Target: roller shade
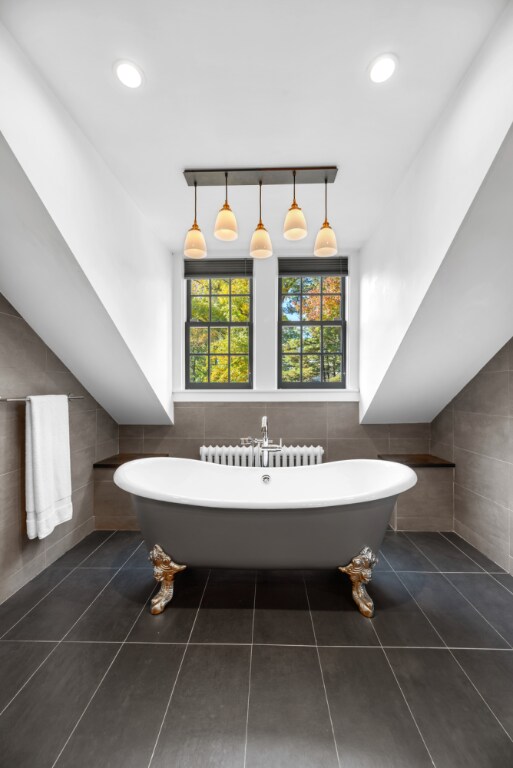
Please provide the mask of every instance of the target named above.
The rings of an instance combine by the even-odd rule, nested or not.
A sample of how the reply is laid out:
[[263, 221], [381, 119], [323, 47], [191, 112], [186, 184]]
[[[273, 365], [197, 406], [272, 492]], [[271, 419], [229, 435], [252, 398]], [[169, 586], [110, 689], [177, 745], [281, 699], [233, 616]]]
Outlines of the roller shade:
[[278, 259], [279, 265], [279, 277], [291, 276], [314, 275], [340, 275], [344, 276], [348, 275], [348, 257], [331, 257], [327, 258], [311, 257], [284, 257]]
[[184, 276], [187, 278], [194, 278], [201, 279], [215, 277], [251, 277], [253, 274], [253, 260], [240, 258], [212, 259], [208, 259], [202, 260], [184, 260]]

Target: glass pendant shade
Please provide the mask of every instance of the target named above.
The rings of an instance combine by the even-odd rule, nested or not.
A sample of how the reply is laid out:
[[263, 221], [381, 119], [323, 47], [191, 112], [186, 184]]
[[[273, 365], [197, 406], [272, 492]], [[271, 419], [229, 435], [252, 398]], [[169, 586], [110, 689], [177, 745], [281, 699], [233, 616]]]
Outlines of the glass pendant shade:
[[284, 237], [289, 240], [301, 240], [307, 236], [307, 229], [306, 220], [302, 210], [294, 200], [286, 216], [284, 224]]
[[184, 245], [184, 255], [189, 258], [200, 259], [206, 257], [207, 251], [205, 239], [199, 227], [195, 221], [192, 227], [188, 230]]
[[307, 235], [307, 229], [306, 220], [301, 208], [297, 205], [295, 192], [296, 188], [296, 169], [293, 172], [293, 201], [285, 218], [283, 234], [286, 239], [294, 241], [304, 239]]
[[327, 257], [337, 255], [337, 243], [335, 233], [327, 221], [325, 221], [318, 233], [316, 238], [314, 250], [314, 255], [318, 257]]
[[206, 257], [207, 253], [207, 249], [205, 239], [197, 223], [197, 183], [195, 180], [194, 185], [194, 221], [192, 226], [188, 231], [185, 239], [184, 248], [184, 255], [189, 258], [198, 259]]
[[262, 180], [259, 183], [259, 222], [252, 236], [250, 247], [250, 254], [252, 258], [259, 259], [265, 259], [271, 257], [273, 253], [271, 240], [269, 234], [263, 224], [262, 219]]
[[260, 221], [255, 230], [252, 237], [250, 247], [250, 256], [257, 259], [265, 259], [271, 257], [273, 253], [271, 240], [269, 234], [265, 228], [261, 221]]
[[217, 239], [225, 241], [232, 241], [238, 239], [238, 230], [236, 218], [228, 203], [226, 201], [220, 210], [216, 218], [214, 234]]
[[327, 208], [327, 189], [328, 181], [326, 177], [325, 182], [325, 217], [322, 226], [317, 235], [314, 248], [314, 255], [318, 257], [326, 257], [335, 256], [337, 253], [337, 243], [335, 234], [328, 221]]

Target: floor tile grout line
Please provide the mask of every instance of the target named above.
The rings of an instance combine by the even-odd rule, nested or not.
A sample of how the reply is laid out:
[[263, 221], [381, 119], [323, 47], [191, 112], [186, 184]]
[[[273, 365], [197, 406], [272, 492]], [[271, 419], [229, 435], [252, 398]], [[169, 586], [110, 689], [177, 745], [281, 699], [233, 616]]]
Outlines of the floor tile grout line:
[[[509, 593], [513, 595], [513, 591], [510, 589], [508, 587], [495, 577], [498, 575], [501, 575], [501, 574], [498, 574], [491, 573], [487, 575], [489, 575], [493, 578], [496, 583], [498, 584]], [[508, 574], [502, 574], [502, 575], [510, 575]]]
[[[380, 647], [383, 653], [396, 683], [418, 732], [433, 766], [436, 768], [436, 765], [427, 744], [421, 729], [415, 717], [412, 709], [407, 699], [405, 692], [400, 684], [385, 648], [382, 643], [377, 629], [373, 621], [371, 619], [371, 626], [377, 638]], [[392, 563], [388, 563], [391, 565], [392, 571], [403, 585], [406, 590], [407, 588], [395, 570]], [[443, 644], [442, 649], [444, 649], [445, 644], [443, 639], [434, 627], [433, 627]], [[423, 614], [422, 610], [415, 599], [408, 590], [407, 590], [419, 609]]]
[[[442, 575], [455, 590], [463, 597], [465, 601], [471, 605], [481, 618], [488, 623], [491, 628], [495, 631], [508, 646], [508, 647], [513, 649], [513, 646], [494, 626], [479, 610], [471, 601], [471, 600], [464, 595], [456, 585], [452, 583], [452, 582], [444, 572]], [[485, 574], [488, 576], [491, 574]]]
[[[436, 768], [436, 765], [426, 743], [424, 736], [416, 719], [412, 709], [398, 679], [394, 669], [386, 651], [382, 644], [377, 630], [373, 623], [372, 625], [391, 671], [398, 686], [406, 705], [415, 724], [431, 761]], [[441, 650], [447, 650], [447, 644], [440, 633], [429, 618], [424, 612], [415, 598], [392, 565], [392, 570], [395, 574], [412, 599], [419, 610], [426, 620], [431, 626], [442, 642]]]
[[320, 655], [312, 612], [309, 597], [308, 590], [305, 578], [303, 574], [303, 582], [313, 634], [314, 638], [317, 657], [325, 698], [331, 729], [334, 745], [337, 762], [339, 768], [342, 768], [334, 729], [334, 725], [327, 693], [327, 690]]
[[[122, 565], [107, 583], [100, 592], [80, 615], [70, 628], [63, 636], [60, 640], [55, 640], [55, 645], [46, 657], [21, 686], [10, 700], [0, 712], [0, 718], [11, 704], [37, 673], [39, 670], [53, 654], [65, 639], [69, 633], [81, 619], [98, 597], [122, 568]], [[142, 544], [142, 542], [133, 550], [136, 551]], [[77, 569], [73, 569], [72, 573]], [[2, 636], [1, 640], [5, 636]], [[12, 627], [16, 626], [16, 624]]]
[[19, 694], [28, 684], [56, 650], [60, 643], [59, 641], [54, 641], [54, 647], [50, 649], [49, 653], [45, 657], [32, 673], [25, 681], [7, 703], [0, 711], [0, 719], [6, 711]]
[[[405, 568], [397, 568], [396, 573], [473, 573], [477, 574], [481, 576], [491, 576], [491, 574], [486, 571], [442, 571], [438, 567], [436, 571], [416, 571], [408, 570]], [[388, 573], [388, 571], [375, 571], [375, 573]], [[493, 573], [498, 573], [498, 571], [496, 572]]]
[[[137, 616], [131, 625], [124, 639], [120, 644], [110, 663], [104, 673], [101, 679], [78, 719], [70, 733], [66, 741], [59, 752], [51, 768], [55, 768], [57, 764], [78, 727], [107, 676], [126, 643], [128, 637], [145, 608], [155, 589], [155, 585], [152, 585], [152, 588], [147, 598]], [[143, 543], [143, 542], [133, 551], [135, 552]]]
[[101, 596], [107, 588], [121, 572], [128, 561], [143, 545], [145, 542], [141, 542], [129, 556], [117, 569], [110, 579], [106, 583], [94, 598], [83, 612], [63, 636], [60, 642], [64, 641], [75, 627], [82, 619], [85, 615]]
[[[38, 601], [22, 616], [0, 636], [0, 640], [2, 641], [6, 634], [12, 631], [13, 628], [25, 618], [43, 601], [74, 572], [79, 568], [80, 564], [69, 570], [67, 574]], [[117, 531], [113, 531], [108, 537], [93, 550], [92, 554], [105, 544]], [[58, 567], [53, 564], [44, 569], [45, 571], [49, 568]]]
[[[409, 531], [411, 532], [403, 532], [403, 534], [408, 541], [436, 568], [437, 572], [442, 573], [447, 572], [440, 569], [436, 564], [416, 542], [411, 538], [411, 534], [416, 532]], [[486, 571], [477, 563], [463, 552], [459, 550], [469, 561], [475, 564], [479, 568], [478, 573], [486, 573]], [[452, 544], [453, 543], [446, 539], [445, 540], [453, 546], [455, 550], [458, 550], [459, 548]], [[439, 535], [441, 535], [440, 532], [435, 532]], [[446, 571], [451, 572], [453, 571]]]
[[[483, 614], [479, 610], [457, 587], [448, 577], [445, 572], [439, 571], [442, 576], [461, 596], [491, 628], [506, 644], [510, 649], [512, 646]], [[417, 545], [416, 543], [407, 536], [407, 539], [423, 554], [421, 549]], [[433, 562], [425, 554], [424, 556], [431, 562]], [[485, 573], [483, 570], [483, 575], [490, 575]]]
[[[353, 649], [358, 648], [378, 650], [385, 649], [424, 650], [484, 651], [482, 652], [513, 653], [513, 648], [480, 647], [439, 645], [435, 646], [420, 646], [390, 645], [386, 644], [378, 645], [355, 645], [317, 644], [319, 648]], [[130, 645], [149, 645], [153, 646], [160, 645], [185, 646], [185, 642], [171, 641], [144, 641], [127, 639], [123, 644]], [[190, 642], [189, 646], [218, 646], [241, 647], [250, 647], [252, 643], [210, 642]], [[119, 645], [121, 641], [99, 640], [61, 640], [62, 644], [92, 644]], [[253, 643], [254, 647], [282, 647], [305, 648], [315, 648], [315, 644]], [[0, 644], [22, 644], [26, 643], [55, 644], [60, 641], [44, 640], [14, 640], [0, 640]]]
[[166, 719], [169, 711], [174, 693], [181, 671], [194, 629], [201, 607], [210, 578], [211, 570], [209, 570], [202, 593], [191, 628], [180, 662], [175, 678], [163, 716], [160, 725], [150, 757], [147, 768], [150, 768], [154, 758], [157, 747], [163, 728]]
[[378, 561], [379, 563], [379, 559], [383, 559], [386, 564], [392, 569], [392, 565], [391, 564], [385, 555], [380, 549], [378, 553]]
[[[0, 718], [19, 694], [32, 679], [58, 648], [64, 638], [58, 641], [47, 641], [56, 643], [43, 660], [26, 680], [0, 712]], [[0, 637], [0, 641], [21, 621], [38, 605], [47, 597], [76, 570], [76, 568], [71, 570], [62, 580], [58, 582], [52, 590], [51, 590], [16, 622]], [[96, 551], [113, 536], [116, 531], [115, 531], [110, 535], [92, 552]]]
[[246, 768], [248, 739], [249, 719], [250, 698], [251, 692], [252, 661], [253, 657], [254, 637], [255, 616], [256, 606], [257, 581], [258, 577], [258, 571], [255, 572], [254, 595], [253, 602], [252, 625], [251, 634], [250, 657], [249, 662], [248, 685], [247, 708], [246, 715], [245, 736], [243, 768]]
[[380, 647], [376, 650], [381, 650], [384, 656], [392, 674], [396, 684], [400, 692], [421, 739], [424, 746], [434, 768], [436, 768], [436, 765], [428, 747], [426, 741], [408, 700], [394, 670], [385, 648], [381, 642], [381, 638], [371, 618], [371, 625], [376, 635]]
[[[444, 647], [450, 654], [457, 665], [461, 670], [487, 708], [507, 736], [510, 741], [513, 741], [513, 740], [495, 713], [485, 699], [477, 687], [466, 672], [461, 664], [455, 655], [452, 647], [449, 647], [440, 633], [431, 621], [407, 586], [397, 573], [396, 574], [403, 585], [425, 618], [439, 637], [442, 642]], [[459, 651], [463, 649], [455, 649]]]
[[[483, 695], [479, 690], [476, 684], [472, 680], [460, 662], [455, 655], [453, 650], [450, 648], [448, 648], [449, 653], [463, 673], [469, 682], [483, 702], [504, 732], [510, 741], [513, 742], [513, 738], [512, 737], [507, 730], [486, 700]], [[463, 649], [456, 649], [459, 650], [465, 650]]]
[[[482, 570], [486, 573], [489, 573], [484, 567], [479, 565], [476, 560], [469, 555], [465, 552], [453, 542], [445, 536], [444, 532], [439, 532], [443, 539], [449, 543], [464, 555]], [[498, 564], [496, 564], [499, 568]]]

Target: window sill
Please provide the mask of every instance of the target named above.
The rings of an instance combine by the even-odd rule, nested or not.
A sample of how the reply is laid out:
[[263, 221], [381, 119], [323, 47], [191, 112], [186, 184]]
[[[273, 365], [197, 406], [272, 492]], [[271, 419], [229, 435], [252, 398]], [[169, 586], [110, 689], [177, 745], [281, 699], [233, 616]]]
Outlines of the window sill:
[[302, 402], [306, 401], [313, 402], [359, 402], [359, 391], [347, 389], [339, 390], [329, 389], [325, 390], [319, 389], [302, 389], [296, 390], [292, 389], [276, 390], [228, 390], [182, 390], [173, 392], [174, 403], [187, 402]]

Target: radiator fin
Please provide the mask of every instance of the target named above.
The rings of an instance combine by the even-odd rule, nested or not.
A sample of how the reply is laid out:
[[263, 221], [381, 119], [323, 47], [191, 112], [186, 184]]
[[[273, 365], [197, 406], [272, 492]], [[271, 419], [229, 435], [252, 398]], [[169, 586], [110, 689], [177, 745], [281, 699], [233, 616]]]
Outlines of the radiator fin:
[[[252, 446], [209, 446], [200, 446], [200, 459], [207, 462], [235, 466], [261, 466], [261, 450]], [[269, 467], [287, 467], [313, 465], [322, 463], [324, 452], [323, 446], [285, 446], [278, 452], [269, 452]]]

